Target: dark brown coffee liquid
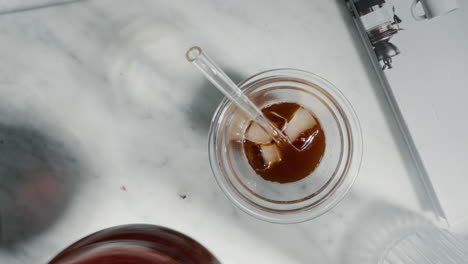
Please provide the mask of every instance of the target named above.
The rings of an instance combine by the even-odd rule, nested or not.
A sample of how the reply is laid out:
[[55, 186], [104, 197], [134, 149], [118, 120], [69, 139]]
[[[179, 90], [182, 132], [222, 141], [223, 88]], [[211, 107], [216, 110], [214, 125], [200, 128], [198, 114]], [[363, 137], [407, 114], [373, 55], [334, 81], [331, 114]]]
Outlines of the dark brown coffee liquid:
[[[281, 158], [277, 161], [270, 164], [267, 163], [262, 152], [262, 146], [274, 144], [273, 140], [267, 144], [260, 144], [244, 139], [244, 150], [249, 163], [256, 172], [259, 175], [266, 180], [281, 183], [288, 183], [298, 181], [308, 176], [319, 164], [325, 151], [325, 136], [322, 127], [316, 118], [309, 111], [311, 118], [315, 119], [315, 123], [312, 127], [300, 132], [299, 136], [291, 144], [286, 142], [279, 144], [275, 144], [277, 152]], [[284, 131], [285, 128], [299, 109], [305, 110], [301, 106], [295, 103], [285, 103], [273, 104], [261, 110], [269, 120], [276, 126]], [[312, 142], [306, 145], [304, 145], [308, 140]]]

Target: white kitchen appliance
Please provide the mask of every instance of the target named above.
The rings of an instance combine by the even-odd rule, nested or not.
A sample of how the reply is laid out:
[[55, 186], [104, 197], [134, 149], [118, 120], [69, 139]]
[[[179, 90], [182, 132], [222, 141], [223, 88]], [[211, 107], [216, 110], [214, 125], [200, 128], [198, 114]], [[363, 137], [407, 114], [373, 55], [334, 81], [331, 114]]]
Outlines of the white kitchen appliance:
[[346, 0], [347, 3], [382, 85], [414, 159], [415, 164], [419, 171], [421, 182], [425, 187], [437, 215], [452, 225], [468, 220], [468, 51], [468, 1], [444, 0], [420, 0], [415, 1], [401, 0]]

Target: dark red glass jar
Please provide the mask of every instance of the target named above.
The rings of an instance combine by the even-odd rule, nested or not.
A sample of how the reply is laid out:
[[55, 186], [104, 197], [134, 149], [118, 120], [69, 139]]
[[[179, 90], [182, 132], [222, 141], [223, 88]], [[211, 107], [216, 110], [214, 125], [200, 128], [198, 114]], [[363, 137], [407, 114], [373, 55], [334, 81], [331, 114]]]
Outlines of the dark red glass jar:
[[220, 263], [207, 249], [191, 238], [179, 232], [166, 228], [158, 226], [142, 224], [134, 224], [109, 228], [90, 235], [78, 241], [63, 251], [48, 263], [51, 264], [154, 264], [218, 264]]

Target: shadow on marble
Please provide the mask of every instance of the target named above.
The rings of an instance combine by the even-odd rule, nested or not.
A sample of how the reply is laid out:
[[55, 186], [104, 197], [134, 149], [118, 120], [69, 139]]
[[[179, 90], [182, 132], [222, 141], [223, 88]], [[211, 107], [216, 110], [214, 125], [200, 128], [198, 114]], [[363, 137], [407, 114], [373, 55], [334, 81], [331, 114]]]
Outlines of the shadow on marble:
[[410, 181], [418, 199], [419, 203], [424, 210], [428, 210], [434, 212], [434, 208], [433, 208], [427, 193], [419, 177], [419, 173], [415, 166], [407, 145], [393, 113], [384, 93], [384, 92], [374, 68], [365, 49], [349, 10], [344, 0], [335, 0], [344, 20], [357, 53], [359, 54], [360, 61], [366, 71], [368, 77], [371, 82], [374, 89], [375, 98], [378, 102], [378, 104], [384, 114], [384, 117], [393, 137], [392, 140], [399, 151], [402, 163], [411, 176]]
[[156, 113], [169, 116], [175, 113], [174, 109], [181, 101], [190, 95], [191, 91], [185, 92], [181, 87], [191, 88], [182, 76], [188, 75], [187, 70], [193, 70], [184, 57], [185, 52], [189, 45], [188, 38], [179, 25], [172, 23], [163, 17], [155, 16], [131, 16], [133, 17], [116, 18], [114, 24], [108, 29], [112, 33], [108, 45], [103, 52], [107, 58], [105, 68], [107, 72], [107, 77], [110, 82], [112, 90], [106, 96], [110, 95], [116, 108], [143, 119], [157, 118]]
[[18, 7], [14, 7], [8, 8], [5, 10], [1, 10], [0, 8], [0, 15], [17, 13], [31, 11], [41, 9], [58, 6], [64, 5], [71, 4], [78, 2], [89, 1], [87, 0], [64, 0], [60, 2], [54, 1], [49, 1], [52, 3], [47, 3], [37, 4], [31, 3], [29, 6], [27, 2], [18, 4]]
[[[224, 95], [211, 83], [207, 80], [205, 78], [203, 84], [198, 87], [188, 108], [186, 112], [187, 118], [190, 123], [190, 128], [204, 137], [208, 135], [208, 133], [212, 118], [218, 106], [224, 97]], [[229, 69], [225, 69], [226, 74], [236, 83], [238, 83], [246, 78], [239, 73], [235, 71]]]
[[63, 144], [38, 130], [29, 127], [0, 124], [0, 248], [11, 249], [17, 244], [39, 235], [44, 232], [54, 224], [66, 210], [67, 206], [78, 189], [81, 181], [77, 161], [70, 150]]

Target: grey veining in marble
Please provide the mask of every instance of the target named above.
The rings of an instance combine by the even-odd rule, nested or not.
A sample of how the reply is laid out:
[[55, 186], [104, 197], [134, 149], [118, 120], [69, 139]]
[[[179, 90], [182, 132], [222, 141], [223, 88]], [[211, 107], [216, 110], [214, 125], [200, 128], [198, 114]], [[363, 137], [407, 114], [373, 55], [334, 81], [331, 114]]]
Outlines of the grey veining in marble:
[[[114, 225], [139, 222], [163, 225], [188, 234], [206, 246], [224, 263], [371, 263], [392, 228], [392, 223], [384, 221], [389, 216], [401, 223], [419, 221], [416, 215], [426, 210], [410, 159], [375, 76], [357, 37], [348, 13], [341, 1], [297, 0], [280, 2], [263, 0], [245, 1], [159, 1], [90, 0], [0, 16], [0, 134], [14, 127], [21, 127], [57, 142], [79, 167], [56, 178], [63, 184], [73, 182], [73, 192], [56, 193], [58, 199], [64, 199], [64, 205], [55, 211], [56, 217], [30, 236], [0, 248], [0, 263], [43, 263], [72, 242], [94, 231]], [[215, 183], [209, 168], [207, 153], [207, 134], [211, 116], [222, 97], [184, 58], [185, 49], [195, 44], [202, 46], [215, 58], [234, 80], [238, 81], [263, 70], [281, 67], [289, 67], [307, 70], [329, 79], [348, 97], [358, 113], [364, 135], [364, 157], [361, 172], [351, 192], [339, 206], [320, 218], [298, 225], [279, 225], [262, 222], [244, 214], [230, 203]], [[48, 208], [54, 204], [46, 199], [37, 205]], [[389, 229], [372, 232], [383, 222]], [[20, 138], [31, 147], [31, 137]]]
[[4, 14], [8, 13], [19, 12], [27, 11], [40, 8], [44, 8], [51, 7], [57, 5], [66, 4], [82, 0], [19, 0], [21, 1], [15, 0], [0, 0], [0, 14]]

